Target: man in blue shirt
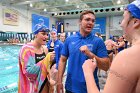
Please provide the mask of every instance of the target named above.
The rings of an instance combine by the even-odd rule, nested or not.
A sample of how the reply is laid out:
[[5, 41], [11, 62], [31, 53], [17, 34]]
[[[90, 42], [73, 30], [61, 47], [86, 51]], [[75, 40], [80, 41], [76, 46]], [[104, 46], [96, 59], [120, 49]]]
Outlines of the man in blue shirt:
[[[66, 82], [65, 86], [66, 92], [67, 93], [87, 93], [86, 83], [85, 80], [82, 68], [84, 61], [90, 58], [91, 59], [95, 58], [97, 61], [98, 67], [106, 71], [109, 69], [109, 60], [106, 48], [104, 42], [99, 38], [93, 35], [91, 32], [94, 26], [95, 20], [95, 16], [93, 12], [91, 11], [85, 10], [87, 11], [82, 12], [80, 16], [80, 22], [79, 20], [80, 27], [80, 31], [74, 35], [71, 35], [73, 36], [67, 38], [64, 44], [64, 48], [63, 46], [61, 57], [59, 62], [58, 73], [58, 74], [57, 93], [63, 93], [63, 88], [62, 79], [66, 65], [67, 58], [68, 60], [68, 68]], [[97, 73], [97, 67], [93, 74], [96, 79], [95, 80], [98, 87], [99, 87]]]

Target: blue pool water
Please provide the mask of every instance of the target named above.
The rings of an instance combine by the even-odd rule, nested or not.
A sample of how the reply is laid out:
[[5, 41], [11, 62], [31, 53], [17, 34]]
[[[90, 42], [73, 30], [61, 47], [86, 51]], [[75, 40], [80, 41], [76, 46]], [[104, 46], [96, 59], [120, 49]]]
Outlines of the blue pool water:
[[18, 73], [19, 69], [18, 62], [18, 54], [21, 46], [11, 45], [0, 45], [0, 93], [17, 93], [18, 86], [17, 88], [18, 82]]

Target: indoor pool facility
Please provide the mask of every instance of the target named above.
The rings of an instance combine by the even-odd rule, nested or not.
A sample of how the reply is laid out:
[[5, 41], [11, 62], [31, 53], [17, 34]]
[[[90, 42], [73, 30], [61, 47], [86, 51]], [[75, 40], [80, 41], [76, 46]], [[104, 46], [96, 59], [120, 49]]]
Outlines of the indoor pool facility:
[[0, 45], [0, 93], [17, 93], [18, 87], [18, 74], [19, 70], [18, 61], [18, 54], [21, 46], [15, 45]]
[[[124, 93], [124, 91], [131, 93], [135, 92], [140, 93], [140, 75], [137, 74], [140, 72], [139, 66], [140, 64], [140, 58], [138, 55], [140, 51], [138, 47], [140, 44], [140, 0], [72, 0], [0, 0], [0, 60], [0, 93], [58, 93], [62, 90], [58, 88], [64, 85], [63, 90], [67, 93], [86, 93], [90, 90], [88, 86], [99, 91], [101, 93], [103, 93], [104, 86], [108, 86], [104, 89], [109, 91], [107, 93], [112, 93], [112, 91], [116, 93]], [[23, 46], [21, 53], [19, 59], [19, 50]], [[49, 86], [50, 84], [54, 84], [54, 88]], [[90, 93], [95, 93], [94, 89]], [[48, 52], [52, 52], [52, 54], [48, 54]], [[135, 65], [131, 65], [132, 62]], [[98, 86], [91, 86], [96, 85]]]

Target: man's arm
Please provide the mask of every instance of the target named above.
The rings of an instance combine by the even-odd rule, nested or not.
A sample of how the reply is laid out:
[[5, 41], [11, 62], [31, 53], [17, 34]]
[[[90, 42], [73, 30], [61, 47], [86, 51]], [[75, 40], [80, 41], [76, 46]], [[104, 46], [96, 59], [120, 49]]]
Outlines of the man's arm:
[[65, 71], [66, 64], [67, 58], [65, 56], [61, 55], [58, 68], [58, 83], [62, 83], [62, 78]]
[[85, 45], [80, 47], [80, 51], [86, 54], [89, 58], [94, 59], [95, 58], [97, 62], [97, 66], [101, 69], [107, 71], [109, 69], [110, 65], [110, 61], [108, 57], [101, 58], [97, 56], [89, 50], [87, 46]]
[[97, 56], [91, 52], [87, 55], [92, 59], [94, 59], [95, 58], [97, 63], [97, 67], [103, 70], [107, 71], [109, 69], [110, 65], [110, 61], [108, 57], [102, 58], [101, 58]]
[[61, 55], [58, 68], [58, 78], [57, 82], [58, 80], [57, 87], [57, 93], [64, 93], [63, 88], [63, 84], [62, 83], [63, 79], [63, 75], [65, 71], [66, 64], [67, 58], [65, 56]]

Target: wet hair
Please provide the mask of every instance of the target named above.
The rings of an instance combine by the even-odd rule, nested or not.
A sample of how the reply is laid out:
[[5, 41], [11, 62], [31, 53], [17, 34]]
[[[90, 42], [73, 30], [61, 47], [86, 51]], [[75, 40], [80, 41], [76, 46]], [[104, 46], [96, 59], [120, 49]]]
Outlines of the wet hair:
[[89, 13], [94, 15], [95, 16], [94, 12], [90, 10], [84, 10], [80, 15], [80, 20], [82, 20], [84, 15], [89, 14]]

